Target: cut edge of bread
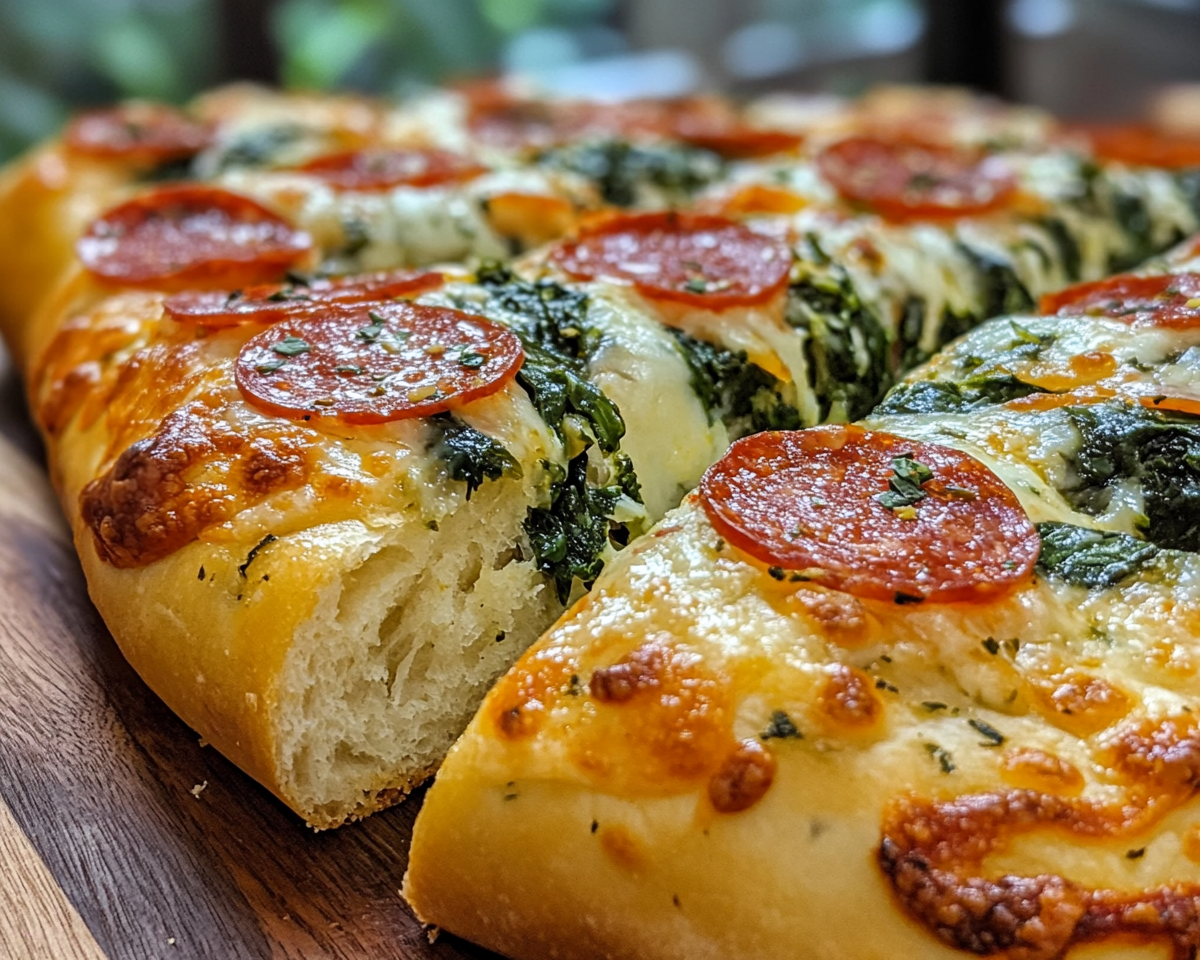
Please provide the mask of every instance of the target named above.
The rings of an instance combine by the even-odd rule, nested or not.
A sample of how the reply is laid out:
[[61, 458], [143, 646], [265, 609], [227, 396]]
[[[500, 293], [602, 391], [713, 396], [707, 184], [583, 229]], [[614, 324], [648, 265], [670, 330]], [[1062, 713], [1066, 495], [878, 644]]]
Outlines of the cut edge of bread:
[[331, 828], [392, 805], [435, 772], [442, 758], [472, 717], [488, 688], [561, 612], [555, 593], [521, 545], [530, 492], [519, 482], [490, 482], [435, 524], [409, 520], [372, 529], [364, 525], [343, 571], [318, 590], [312, 614], [298, 628], [277, 677], [272, 716], [277, 784], [285, 800], [316, 829]]

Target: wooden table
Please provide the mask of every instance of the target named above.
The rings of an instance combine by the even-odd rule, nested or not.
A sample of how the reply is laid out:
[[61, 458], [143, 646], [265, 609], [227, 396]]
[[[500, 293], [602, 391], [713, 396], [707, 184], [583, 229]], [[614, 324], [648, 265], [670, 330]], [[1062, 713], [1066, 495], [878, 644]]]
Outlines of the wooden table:
[[419, 798], [342, 830], [317, 835], [180, 722], [126, 664], [91, 604], [66, 530], [41, 468], [41, 453], [10, 368], [0, 356], [0, 960], [131, 960], [145, 958], [252, 960], [259, 958], [484, 958], [493, 956], [445, 935], [432, 944], [398, 894]]

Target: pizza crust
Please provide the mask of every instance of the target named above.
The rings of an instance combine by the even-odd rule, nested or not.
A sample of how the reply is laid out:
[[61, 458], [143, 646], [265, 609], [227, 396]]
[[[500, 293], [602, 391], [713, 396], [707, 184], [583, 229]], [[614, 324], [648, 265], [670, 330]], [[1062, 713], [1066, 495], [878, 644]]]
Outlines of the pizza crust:
[[[511, 957], [803, 957], [890, 960], [961, 956], [968, 936], [952, 926], [933, 934], [880, 863], [888, 840], [917, 824], [903, 803], [970, 802], [1010, 823], [1020, 821], [1011, 805], [1030, 793], [1059, 802], [1057, 817], [997, 841], [985, 875], [1060, 875], [1081, 886], [1136, 896], [1162, 885], [1200, 885], [1195, 833], [1200, 801], [1138, 764], [1153, 737], [1175, 744], [1180, 777], [1200, 772], [1200, 734], [1187, 713], [1199, 649], [1194, 637], [1170, 630], [1186, 661], [1148, 677], [1122, 669], [1137, 647], [1107, 658], [1067, 640], [1107, 628], [1131, 644], [1200, 614], [1196, 597], [1150, 586], [1121, 602], [1040, 581], [997, 603], [897, 606], [774, 579], [760, 566], [724, 545], [692, 499], [606, 570], [590, 597], [562, 619], [492, 692], [442, 767], [418, 818], [403, 892], [421, 919]], [[775, 777], [758, 801], [736, 813], [716, 809], [712, 785], [727, 773], [720, 757], [749, 737], [775, 758]], [[621, 702], [597, 696], [596, 674], [656, 646], [670, 652], [653, 686]], [[1056, 830], [1092, 823], [1097, 810], [1150, 795], [1170, 810], [1079, 837]], [[1007, 957], [1057, 957], [1064, 941], [1026, 929]], [[1110, 698], [1080, 696], [1074, 715], [1064, 715], [1047, 694], [1073, 685]], [[709, 695], [679, 701], [670, 671]], [[1089, 956], [1142, 956], [1121, 944]], [[954, 890], [943, 893], [940, 909], [957, 910]], [[691, 758], [683, 742], [705, 744], [703, 754]], [[972, 877], [969, 855], [950, 865]], [[531, 718], [526, 726], [511, 721], [513, 709]], [[980, 919], [983, 934], [1000, 930]]]

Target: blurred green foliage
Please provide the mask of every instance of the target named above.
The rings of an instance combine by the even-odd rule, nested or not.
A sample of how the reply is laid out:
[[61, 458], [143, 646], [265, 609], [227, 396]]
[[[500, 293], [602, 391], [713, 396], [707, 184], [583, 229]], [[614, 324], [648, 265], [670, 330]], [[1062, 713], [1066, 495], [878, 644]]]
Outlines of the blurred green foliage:
[[[218, 8], [213, 0], [0, 0], [0, 161], [54, 131], [72, 110], [130, 96], [178, 102], [223, 79]], [[615, 0], [280, 0], [266, 5], [282, 84], [309, 89], [347, 88], [397, 94], [419, 85], [498, 69], [510, 39], [536, 26], [579, 29], [607, 21]]]
[[9, 156], [56, 129], [72, 109], [135, 96], [178, 101], [216, 79], [216, 36], [213, 4], [203, 0], [0, 0], [0, 158]]
[[315, 88], [343, 86], [389, 93], [403, 92], [414, 86], [499, 69], [505, 47], [514, 36], [535, 27], [583, 28], [605, 20], [613, 8], [612, 0], [358, 0], [286, 0], [275, 7], [272, 26], [278, 45], [283, 83], [289, 86]]

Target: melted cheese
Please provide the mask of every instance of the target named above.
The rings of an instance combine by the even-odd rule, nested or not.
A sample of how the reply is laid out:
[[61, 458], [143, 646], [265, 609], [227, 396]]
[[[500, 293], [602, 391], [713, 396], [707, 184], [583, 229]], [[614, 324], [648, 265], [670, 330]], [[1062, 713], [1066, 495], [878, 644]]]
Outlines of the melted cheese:
[[[590, 596], [549, 631], [495, 689], [442, 770], [418, 822], [406, 892], [422, 917], [516, 956], [619, 954], [640, 928], [629, 904], [664, 902], [655, 916], [686, 916], [685, 939], [642, 951], [645, 957], [778, 957], [803, 942], [807, 957], [948, 960], [961, 950], [1029, 957], [1071, 956], [1087, 941], [1094, 956], [1125, 957], [1131, 949], [1173, 944], [1179, 956], [1196, 946], [1196, 927], [1168, 919], [1194, 916], [1200, 900], [1200, 861], [1189, 838], [1200, 811], [1194, 787], [1199, 774], [1200, 554], [1170, 551], [1116, 587], [1087, 589], [1039, 574], [1000, 598], [981, 602], [903, 604], [866, 600], [774, 572], [721, 539], [694, 496], [609, 564]], [[916, 376], [963, 381], [977, 371], [1044, 379], [1063, 391], [1107, 385], [1130, 399], [1187, 377], [1200, 333], [1136, 328], [1104, 318], [1027, 318], [985, 323]], [[1013, 491], [1032, 519], [1135, 532], [1136, 497], [1127, 489], [1098, 517], [1076, 512], [1059, 493], [1081, 439], [1063, 408], [1022, 410], [1020, 400], [961, 412], [874, 416], [868, 427], [964, 450], [988, 464]], [[469, 905], [442, 892], [443, 863], [463, 861], [453, 878], [467, 899], [483, 895], [477, 880], [527, 892], [508, 924], [488, 926]], [[512, 856], [534, 825], [556, 841]], [[530, 905], [554, 890], [552, 912]], [[507, 791], [521, 802], [495, 803]], [[702, 850], [694, 863], [679, 851]]]
[[691, 384], [691, 373], [672, 336], [644, 310], [644, 304], [624, 290], [589, 284], [588, 322], [604, 333], [602, 343], [589, 362], [590, 377], [620, 409], [627, 428], [621, 447], [632, 458], [648, 513], [655, 521], [676, 505], [699, 480], [704, 470], [724, 453], [730, 439], [720, 421], [710, 422]]

